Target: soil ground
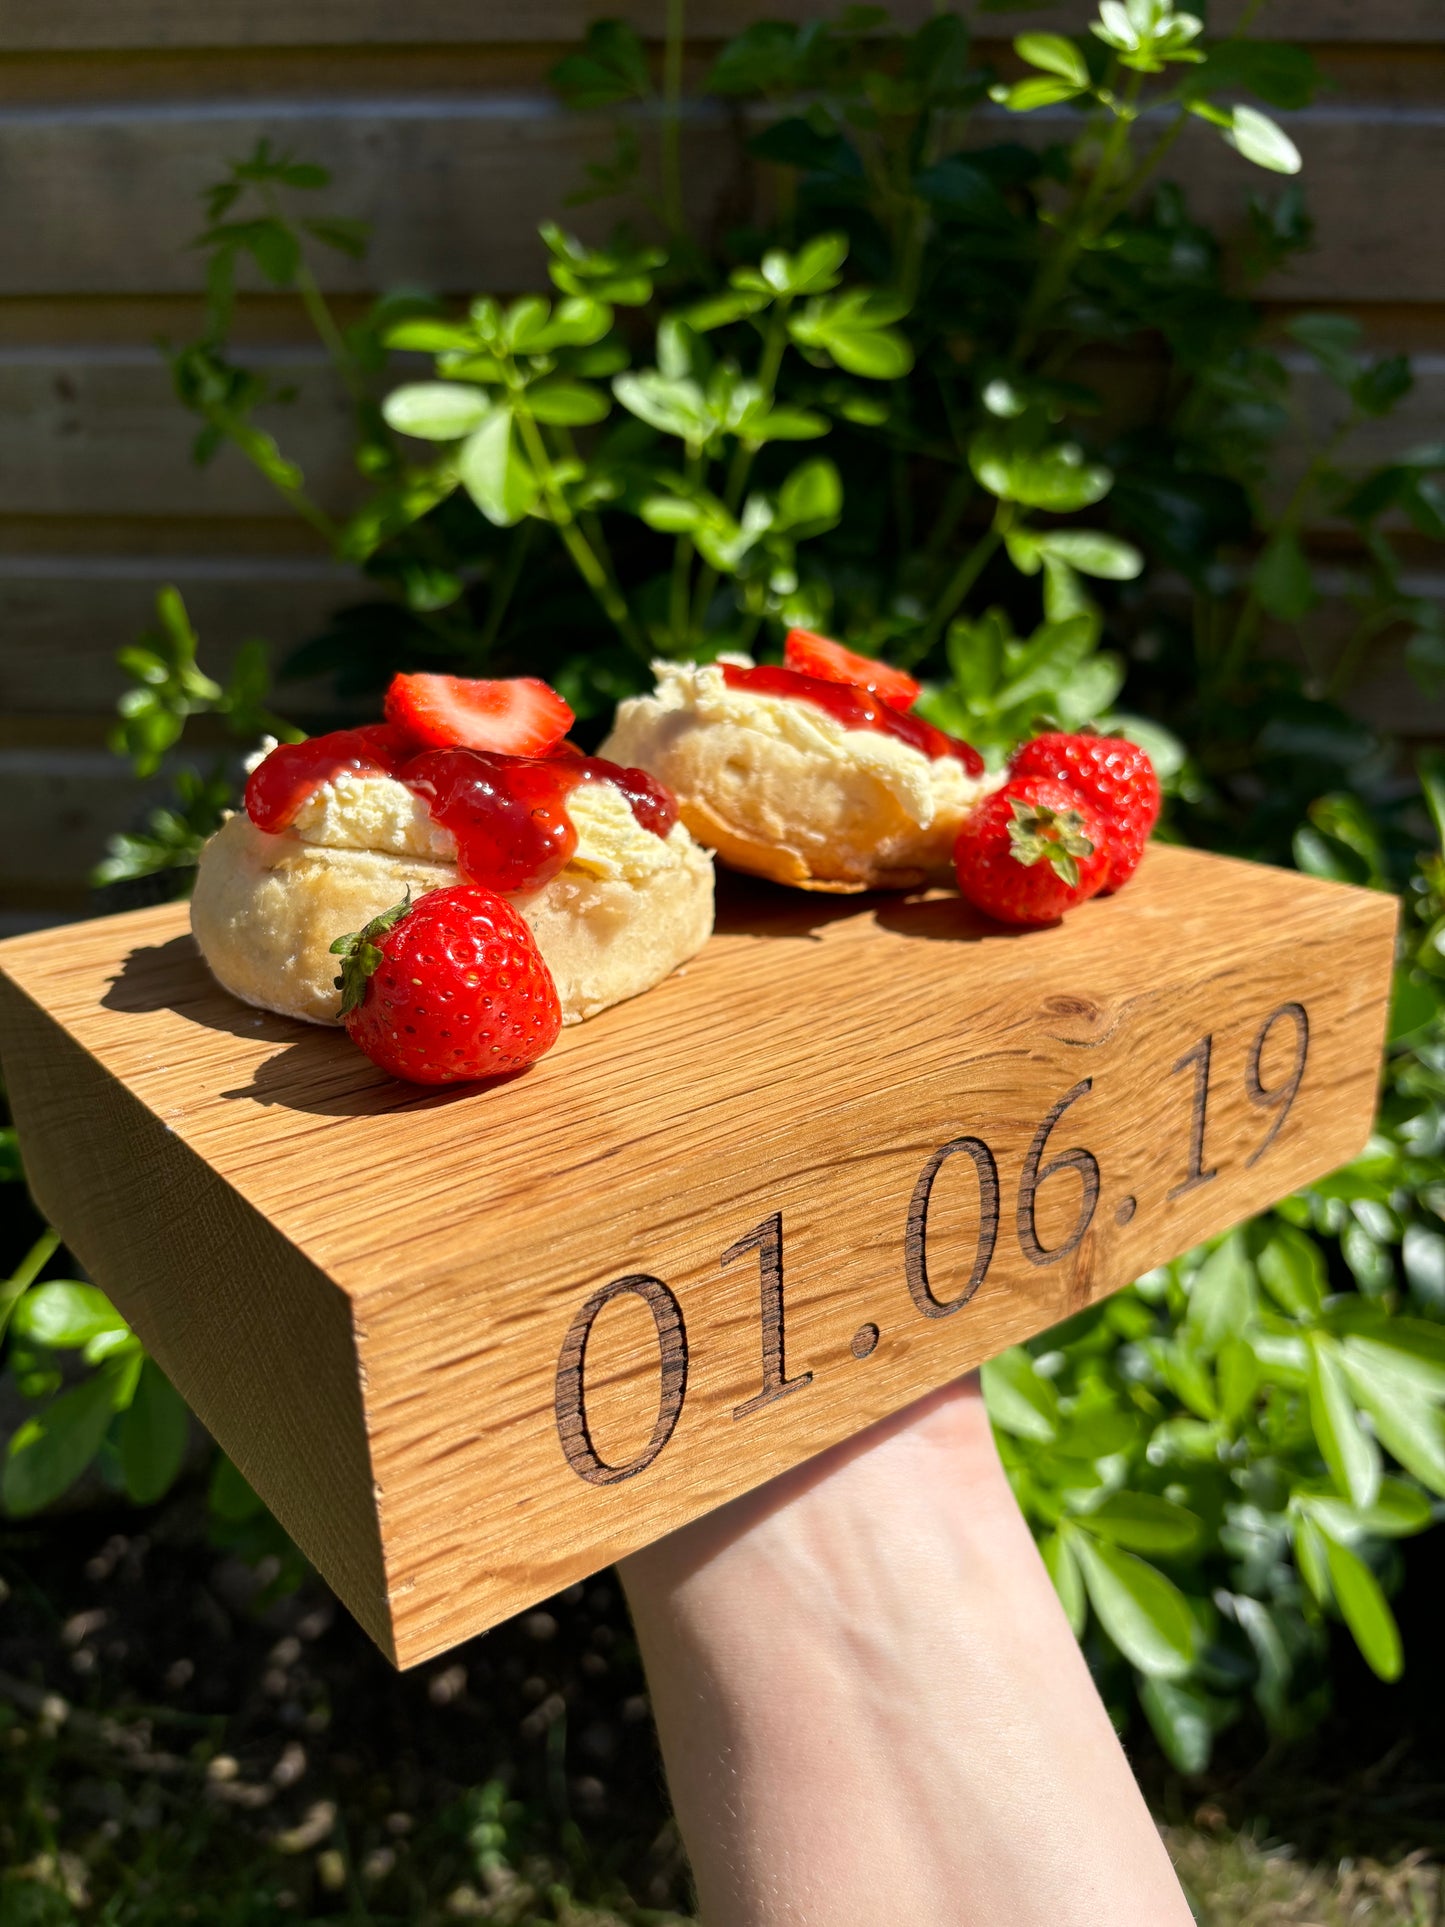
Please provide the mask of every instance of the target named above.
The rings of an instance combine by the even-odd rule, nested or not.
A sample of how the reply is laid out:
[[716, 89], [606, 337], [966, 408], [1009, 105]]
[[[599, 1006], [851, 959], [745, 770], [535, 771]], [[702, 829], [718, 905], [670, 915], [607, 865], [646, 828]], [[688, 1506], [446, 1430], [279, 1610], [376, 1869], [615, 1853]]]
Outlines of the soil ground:
[[[309, 1920], [421, 1924], [473, 1919], [586, 1927], [690, 1920], [687, 1870], [669, 1814], [638, 1657], [616, 1581], [604, 1574], [412, 1674], [397, 1676], [312, 1575], [290, 1590], [274, 1556], [255, 1564], [209, 1543], [200, 1493], [190, 1491], [150, 1515], [103, 1510], [0, 1533], [0, 1927], [153, 1927], [181, 1920], [236, 1927]], [[1340, 1647], [1336, 1713], [1309, 1743], [1271, 1751], [1257, 1735], [1234, 1735], [1208, 1780], [1183, 1782], [1141, 1741], [1135, 1761], [1202, 1922], [1214, 1927], [1445, 1925], [1445, 1743], [1440, 1728], [1442, 1669], [1436, 1611], [1445, 1554], [1422, 1540], [1401, 1607], [1412, 1668], [1399, 1688], [1383, 1690]]]

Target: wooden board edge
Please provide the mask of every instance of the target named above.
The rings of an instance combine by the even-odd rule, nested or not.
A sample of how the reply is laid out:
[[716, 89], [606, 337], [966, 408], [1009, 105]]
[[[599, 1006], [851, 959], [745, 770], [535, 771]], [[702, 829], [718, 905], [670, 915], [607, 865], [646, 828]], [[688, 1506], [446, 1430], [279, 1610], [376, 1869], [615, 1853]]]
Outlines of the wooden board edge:
[[[33, 1196], [100, 1289], [106, 1292], [186, 1400], [388, 1659], [396, 1663], [383, 1548], [374, 1492], [352, 1309], [344, 1294], [0, 968], [0, 1041], [7, 1089]], [[177, 1201], [162, 1248], [134, 1251], [132, 1198], [143, 1187], [152, 1222], [168, 1194]], [[197, 1338], [193, 1301], [178, 1303], [173, 1282], [199, 1276], [215, 1281], [209, 1300], [222, 1330]], [[277, 1433], [240, 1422], [245, 1409], [288, 1409], [274, 1396], [279, 1382], [300, 1422]], [[324, 1426], [304, 1409], [320, 1399], [333, 1408]], [[265, 1342], [278, 1332], [290, 1334], [287, 1346]]]

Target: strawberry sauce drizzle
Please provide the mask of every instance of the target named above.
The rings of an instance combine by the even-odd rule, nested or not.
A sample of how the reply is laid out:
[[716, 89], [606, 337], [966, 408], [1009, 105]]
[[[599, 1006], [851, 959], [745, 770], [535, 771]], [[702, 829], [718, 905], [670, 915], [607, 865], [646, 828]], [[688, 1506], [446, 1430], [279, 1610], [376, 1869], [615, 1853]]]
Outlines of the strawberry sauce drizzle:
[[830, 714], [847, 729], [869, 730], [896, 738], [933, 759], [955, 757], [972, 776], [982, 775], [985, 765], [981, 755], [970, 745], [943, 732], [916, 715], [893, 709], [863, 687], [809, 676], [781, 666], [746, 667], [723, 662], [722, 669], [728, 687], [765, 695], [804, 701]]
[[465, 880], [507, 894], [539, 889], [563, 868], [576, 848], [577, 834], [565, 806], [567, 797], [583, 782], [609, 780], [623, 793], [639, 826], [664, 839], [679, 818], [673, 795], [647, 773], [585, 755], [566, 742], [546, 758], [526, 758], [462, 748], [420, 750], [390, 725], [373, 723], [276, 748], [252, 771], [244, 798], [250, 818], [265, 832], [284, 833], [316, 791], [342, 773], [389, 776], [423, 800], [433, 821], [451, 832], [457, 843], [459, 872]]

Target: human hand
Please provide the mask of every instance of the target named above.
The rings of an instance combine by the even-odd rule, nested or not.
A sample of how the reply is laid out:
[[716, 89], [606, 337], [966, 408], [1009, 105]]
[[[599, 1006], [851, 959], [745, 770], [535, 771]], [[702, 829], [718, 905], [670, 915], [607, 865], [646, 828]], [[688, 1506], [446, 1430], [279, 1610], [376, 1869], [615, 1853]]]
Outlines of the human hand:
[[945, 1389], [629, 1558], [621, 1568], [647, 1668], [674, 1803], [709, 1927], [940, 1927], [1189, 1927], [1191, 1914], [999, 1463], [975, 1378]]

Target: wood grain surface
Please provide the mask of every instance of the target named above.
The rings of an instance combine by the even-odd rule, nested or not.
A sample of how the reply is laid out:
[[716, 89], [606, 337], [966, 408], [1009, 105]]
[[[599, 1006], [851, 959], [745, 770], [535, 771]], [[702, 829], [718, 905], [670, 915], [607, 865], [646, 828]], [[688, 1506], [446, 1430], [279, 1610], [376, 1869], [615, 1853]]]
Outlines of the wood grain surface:
[[[30, 0], [0, 0], [0, 49], [42, 51], [225, 47], [563, 41], [579, 39], [597, 10], [582, 0], [547, 0], [545, 7], [517, 0], [490, 0], [483, 11], [474, 0], [412, 0], [404, 8], [378, 0], [211, 0], [202, 8], [190, 0], [54, 0], [42, 8]], [[1313, 41], [1364, 40], [1426, 44], [1445, 41], [1445, 19], [1434, 0], [1273, 0], [1265, 26], [1272, 35]], [[815, 20], [837, 14], [833, 0], [691, 0], [687, 13], [689, 32], [697, 38], [723, 38], [756, 19]], [[978, 31], [1000, 36], [1023, 30], [1075, 31], [1097, 11], [1082, 0], [1066, 4], [978, 17]], [[660, 39], [664, 15], [662, 0], [614, 0], [610, 13], [630, 20], [643, 32]], [[930, 0], [897, 0], [891, 10], [900, 21], [918, 24], [934, 10]], [[1228, 0], [1210, 11], [1216, 30], [1227, 30], [1242, 11], [1243, 0]]]
[[[372, 222], [372, 246], [364, 265], [323, 251], [315, 267], [328, 288], [353, 289], [404, 284], [456, 289], [517, 289], [542, 278], [537, 221], [560, 214], [585, 234], [604, 235], [617, 215], [610, 207], [566, 208], [589, 163], [605, 158], [612, 147], [608, 116], [571, 114], [540, 94], [436, 92], [256, 100], [207, 99], [134, 106], [125, 99], [0, 110], [0, 177], [7, 213], [6, 247], [0, 258], [0, 295], [179, 292], [201, 286], [204, 259], [184, 245], [197, 228], [197, 191], [262, 137], [333, 169], [337, 184], [329, 203]], [[1336, 100], [1278, 117], [1302, 149], [1312, 205], [1326, 212], [1313, 248], [1270, 285], [1293, 300], [1445, 301], [1445, 210], [1430, 186], [1445, 165], [1445, 109], [1436, 99], [1387, 110], [1370, 101]], [[1250, 196], [1262, 192], [1261, 176], [1202, 124], [1189, 131], [1170, 158], [1170, 174], [1186, 183], [1198, 212], [1228, 232], [1244, 230]], [[721, 109], [704, 106], [688, 117], [685, 134], [694, 223], [706, 223], [740, 192], [737, 151]], [[1069, 134], [1075, 119], [1062, 108], [1017, 117], [987, 110], [976, 119], [977, 139], [1039, 142]], [[401, 193], [399, 183], [422, 180], [426, 193]]]
[[[376, 246], [364, 272], [333, 256], [320, 263], [345, 313], [359, 312], [367, 286], [417, 280], [455, 291], [530, 283], [540, 274], [534, 223], [555, 214], [602, 233], [614, 209], [564, 207], [586, 164], [609, 150], [606, 117], [561, 114], [547, 92], [547, 71], [599, 11], [621, 13], [657, 42], [663, 2], [410, 0], [206, 0], [0, 0], [0, 191], [7, 222], [0, 262], [0, 411], [8, 436], [0, 473], [0, 550], [73, 555], [73, 578], [42, 568], [0, 580], [0, 806], [9, 834], [0, 850], [0, 915], [84, 907], [84, 877], [110, 834], [133, 823], [142, 801], [97, 756], [116, 683], [112, 655], [148, 621], [148, 597], [125, 572], [130, 561], [157, 556], [152, 590], [169, 577], [168, 556], [189, 553], [237, 591], [212, 595], [193, 575], [207, 660], [224, 661], [244, 634], [263, 633], [283, 651], [325, 614], [324, 562], [306, 583], [266, 559], [297, 558], [296, 533], [263, 483], [230, 454], [199, 472], [187, 460], [194, 425], [178, 410], [150, 344], [196, 332], [200, 259], [186, 244], [200, 222], [199, 190], [223, 163], [262, 133], [329, 163], [337, 172], [327, 203], [376, 222]], [[1380, 452], [1439, 438], [1439, 357], [1445, 338], [1445, 217], [1432, 186], [1445, 160], [1445, 6], [1436, 0], [1273, 0], [1254, 30], [1312, 45], [1327, 81], [1317, 107], [1288, 121], [1303, 148], [1319, 245], [1273, 286], [1279, 302], [1351, 304], [1378, 345], [1424, 349], [1421, 387], [1404, 412], [1368, 434]], [[276, 426], [328, 500], [343, 501], [349, 488], [341, 411], [313, 378]], [[1202, 209], [1235, 227], [1251, 192], [1275, 189], [1201, 128], [1176, 161]], [[830, 0], [688, 0], [689, 76], [700, 77], [718, 42], [756, 18], [819, 19], [837, 10]], [[698, 224], [750, 191], [724, 118], [713, 105], [688, 119]], [[1422, 706], [1398, 671], [1398, 651], [1370, 663], [1358, 697], [1361, 712], [1438, 736], [1439, 706]], [[1094, 0], [1054, 6], [972, 14], [982, 56], [1007, 62], [1009, 37], [1032, 28], [1083, 31]], [[280, 370], [296, 352], [300, 323], [283, 298], [248, 290], [239, 325]], [[1031, 117], [997, 119], [1004, 138], [1038, 138], [1063, 126]], [[1216, 0], [1210, 25], [1227, 32], [1244, 0]], [[930, 0], [898, 0], [901, 24], [926, 18]], [[333, 607], [352, 595], [338, 580]]]
[[[40, 1199], [218, 1437], [399, 1664], [414, 1664], [820, 1450], [1351, 1157], [1365, 1141], [1373, 1109], [1392, 951], [1391, 898], [1157, 845], [1128, 889], [1043, 932], [1001, 933], [946, 896], [825, 903], [755, 886], [728, 889], [717, 935], [695, 962], [650, 994], [570, 1032], [534, 1071], [495, 1087], [428, 1094], [386, 1080], [341, 1036], [247, 1010], [211, 984], [174, 905], [0, 945], [0, 1049]], [[375, 1512], [358, 1520], [357, 1454], [367, 1456]], [[226, 1219], [223, 1239], [182, 1225], [194, 1190], [202, 1226]], [[350, 1315], [324, 1309], [326, 1279]]]
[[[130, 513], [155, 518], [186, 515], [220, 518], [277, 514], [282, 504], [272, 488], [238, 452], [228, 446], [201, 469], [191, 460], [196, 421], [177, 406], [168, 370], [155, 350], [129, 347], [118, 350], [0, 350], [0, 419], [8, 424], [8, 458], [0, 472], [0, 515], [103, 515], [114, 500], [115, 474], [126, 469]], [[353, 426], [344, 394], [318, 350], [241, 351], [235, 358], [271, 382], [297, 388], [299, 403], [260, 411], [256, 418], [303, 471], [311, 495], [335, 511], [355, 506], [362, 492], [352, 461]], [[1398, 455], [1404, 446], [1445, 439], [1445, 350], [1415, 356], [1416, 386], [1401, 416], [1360, 420], [1339, 455], [1360, 471]], [[1289, 402], [1298, 422], [1281, 443], [1270, 488], [1280, 498], [1349, 406], [1339, 392], [1301, 352], [1287, 354], [1292, 382]], [[1071, 368], [1071, 378], [1098, 389], [1109, 416], [1091, 426], [1096, 442], [1107, 443], [1116, 426], [1149, 419], [1155, 396], [1150, 379], [1164, 368], [1142, 357], [1100, 356]], [[398, 386], [418, 364], [397, 360], [389, 379]], [[432, 452], [413, 442], [411, 451], [424, 459]]]

